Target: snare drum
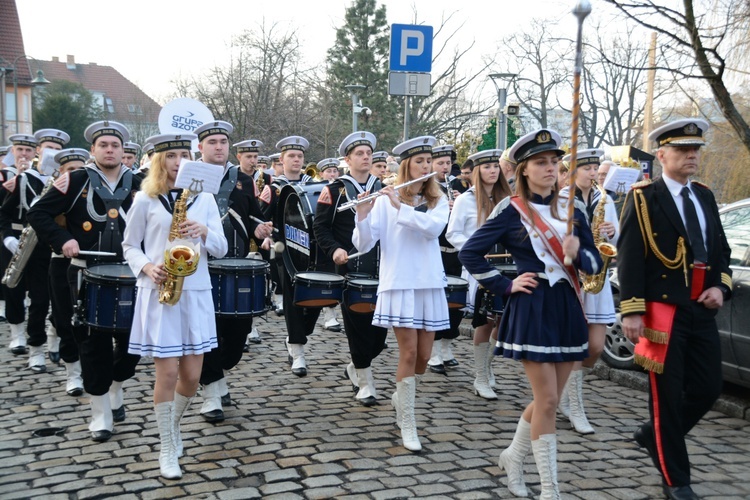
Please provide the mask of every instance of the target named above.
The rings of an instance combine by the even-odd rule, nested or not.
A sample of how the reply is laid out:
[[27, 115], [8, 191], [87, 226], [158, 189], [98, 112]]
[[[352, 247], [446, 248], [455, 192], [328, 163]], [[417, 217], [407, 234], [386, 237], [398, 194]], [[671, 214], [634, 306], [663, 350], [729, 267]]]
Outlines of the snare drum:
[[342, 301], [345, 282], [345, 278], [337, 274], [312, 271], [297, 273], [294, 278], [294, 304], [301, 307], [327, 307], [334, 306]]
[[128, 265], [124, 264], [103, 264], [89, 267], [83, 271], [83, 280], [82, 295], [85, 299], [85, 307], [83, 311], [83, 323], [90, 327], [102, 330], [123, 333], [129, 332], [131, 328], [136, 297], [136, 279]]
[[255, 259], [228, 259], [209, 260], [208, 265], [212, 286], [212, 292], [216, 316], [222, 317], [251, 317], [264, 314], [268, 309], [266, 302], [267, 285], [270, 272], [270, 266], [268, 262]]
[[468, 281], [460, 277], [448, 275], [447, 278], [448, 282], [445, 288], [445, 291], [449, 309], [460, 309], [466, 307], [466, 299], [469, 287]]
[[351, 273], [346, 275], [346, 285], [344, 305], [353, 312], [365, 314], [374, 313], [377, 299], [377, 289], [379, 284], [378, 280], [370, 278], [368, 275], [361, 276], [356, 273]]

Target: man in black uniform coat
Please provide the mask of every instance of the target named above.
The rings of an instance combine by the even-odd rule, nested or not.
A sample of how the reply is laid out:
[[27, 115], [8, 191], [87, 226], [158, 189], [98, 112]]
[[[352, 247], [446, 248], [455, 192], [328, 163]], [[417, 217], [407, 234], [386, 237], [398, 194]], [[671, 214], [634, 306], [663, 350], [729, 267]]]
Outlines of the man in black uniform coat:
[[[272, 230], [271, 225], [258, 223], [249, 217], [262, 219], [263, 215], [256, 200], [256, 187], [252, 178], [245, 174], [237, 167], [228, 162], [229, 154], [229, 135], [233, 130], [233, 125], [223, 121], [214, 121], [206, 123], [195, 130], [199, 141], [199, 148], [204, 162], [225, 167], [225, 172], [219, 191], [215, 196], [222, 220], [224, 232], [228, 242], [227, 258], [244, 259], [249, 251], [251, 238], [262, 240], [269, 236]], [[246, 337], [252, 326], [252, 319], [242, 318], [221, 317], [217, 315], [216, 320], [218, 347], [204, 355], [202, 372], [200, 382], [203, 386], [202, 395], [204, 400], [200, 413], [207, 422], [220, 422], [224, 420], [223, 406], [232, 404], [224, 372], [236, 366], [241, 358]]]
[[[351, 240], [355, 225], [356, 212], [354, 208], [338, 212], [339, 206], [363, 193], [378, 191], [381, 187], [380, 181], [370, 173], [372, 154], [377, 142], [375, 136], [369, 132], [359, 131], [346, 136], [339, 149], [339, 154], [344, 156], [349, 168], [348, 174], [340, 177], [324, 188], [319, 197], [313, 227], [318, 245], [334, 263], [339, 274], [345, 275], [349, 272], [363, 273], [375, 278], [378, 273], [377, 247], [361, 257], [349, 260], [348, 255], [356, 251]], [[388, 329], [371, 325], [375, 309], [368, 313], [359, 313], [351, 310], [346, 293], [341, 309], [352, 362], [345, 367], [345, 374], [357, 391], [355, 399], [365, 406], [377, 405], [377, 393], [372, 372], [371, 363], [383, 350]]]
[[[28, 291], [30, 301], [27, 325], [28, 344], [30, 349], [28, 366], [34, 373], [46, 372], [44, 344], [47, 339], [46, 322], [49, 307], [48, 270], [51, 253], [47, 245], [36, 245], [22, 271], [21, 284], [10, 291], [6, 304], [10, 304], [12, 310], [19, 311], [20, 315], [10, 324], [17, 327], [23, 324], [25, 291]], [[40, 169], [45, 150], [58, 151], [70, 140], [69, 135], [62, 131], [54, 129], [43, 129], [36, 132], [34, 136], [37, 142], [37, 152], [39, 159], [33, 166], [4, 184], [7, 193], [0, 209], [0, 232], [6, 248], [19, 245], [16, 228], [26, 226], [26, 215], [30, 206], [42, 192], [52, 172], [43, 173]], [[49, 349], [53, 359], [59, 360], [59, 345], [56, 334], [52, 334], [54, 340]]]
[[666, 124], [653, 131], [649, 137], [658, 144], [657, 156], [663, 168], [663, 176], [652, 183], [635, 183], [627, 197], [621, 220], [621, 231], [618, 243], [618, 273], [620, 281], [621, 310], [625, 335], [636, 344], [635, 360], [649, 370], [650, 392], [649, 408], [651, 419], [635, 432], [635, 441], [648, 452], [662, 476], [664, 492], [668, 498], [681, 499], [698, 498], [691, 489], [690, 465], [684, 437], [711, 407], [720, 394], [722, 382], [720, 342], [715, 317], [717, 311], [731, 295], [730, 250], [719, 217], [716, 201], [708, 187], [689, 179], [698, 169], [703, 136], [709, 124], [702, 119], [683, 119]]
[[[61, 175], [46, 194], [29, 210], [27, 218], [42, 242], [51, 246], [53, 251], [72, 259], [68, 274], [73, 303], [77, 304], [82, 269], [95, 263], [108, 262], [123, 262], [122, 241], [125, 225], [124, 216], [132, 204], [133, 197], [140, 187], [140, 183], [131, 170], [122, 164], [123, 145], [129, 138], [129, 132], [122, 124], [110, 121], [100, 121], [89, 126], [83, 134], [92, 145], [91, 153], [95, 161], [84, 168]], [[113, 433], [113, 423], [125, 420], [122, 383], [133, 375], [140, 356], [128, 354], [129, 332], [112, 332], [80, 324], [74, 327], [74, 334], [78, 343], [83, 376], [84, 388], [91, 396], [92, 419], [89, 427], [94, 441], [107, 441]], [[115, 253], [115, 257], [96, 257], [78, 255], [83, 250]], [[59, 226], [54, 218], [64, 213], [66, 219], [66, 227]]]

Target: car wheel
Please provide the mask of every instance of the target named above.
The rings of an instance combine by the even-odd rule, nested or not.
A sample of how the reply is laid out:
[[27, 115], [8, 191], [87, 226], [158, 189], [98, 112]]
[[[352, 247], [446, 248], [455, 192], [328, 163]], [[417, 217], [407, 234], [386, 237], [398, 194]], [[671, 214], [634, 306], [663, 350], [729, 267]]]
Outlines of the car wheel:
[[612, 367], [622, 369], [632, 370], [640, 368], [634, 363], [634, 344], [624, 336], [622, 328], [621, 315], [618, 313], [614, 324], [608, 326], [605, 335], [605, 341], [603, 350], [601, 356], [604, 361]]

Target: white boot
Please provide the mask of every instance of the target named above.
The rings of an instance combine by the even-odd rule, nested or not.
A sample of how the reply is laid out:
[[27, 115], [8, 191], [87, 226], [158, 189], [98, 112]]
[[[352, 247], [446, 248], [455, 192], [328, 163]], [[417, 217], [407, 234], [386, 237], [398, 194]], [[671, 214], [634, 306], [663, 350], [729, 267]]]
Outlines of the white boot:
[[279, 316], [283, 315], [283, 295], [279, 295], [278, 294], [274, 295], [274, 301], [275, 313]]
[[109, 393], [110, 405], [111, 405], [114, 422], [124, 422], [126, 415], [124, 404], [123, 382], [113, 381], [110, 386]]
[[431, 366], [443, 365], [442, 346], [442, 341], [434, 341], [432, 346], [431, 357], [427, 363]]
[[556, 434], [539, 435], [539, 439], [532, 441], [532, 448], [540, 479], [542, 489], [541, 491], [540, 500], [556, 500], [561, 498], [559, 491], [557, 479], [557, 447]]
[[10, 336], [11, 340], [9, 348], [13, 354], [17, 355], [29, 353], [28, 352], [26, 335], [24, 328], [24, 322], [19, 324], [10, 324]]
[[488, 372], [488, 364], [486, 358], [490, 354], [486, 343], [482, 343], [478, 345], [474, 345], [474, 352], [476, 372], [476, 377], [474, 383], [474, 391], [476, 395], [488, 400], [494, 400], [498, 399], [496, 394], [489, 385]]
[[251, 331], [248, 335], [247, 342], [257, 344], [261, 343], [261, 340], [259, 332], [257, 328], [254, 325]]
[[81, 396], [83, 393], [82, 369], [80, 360], [72, 363], [65, 363], [67, 380], [66, 381], [66, 393], [71, 396]]
[[331, 307], [325, 307], [324, 310], [324, 329], [337, 332], [341, 330], [341, 326], [336, 316], [335, 308]]
[[490, 338], [490, 342], [488, 342], [487, 370], [488, 376], [488, 384], [491, 389], [494, 389], [496, 386], [496, 382], [494, 372], [492, 367], [492, 363], [495, 356], [494, 351], [496, 342]]
[[155, 410], [161, 446], [159, 457], [159, 461], [161, 476], [167, 479], [177, 479], [182, 477], [182, 473], [178, 461], [173, 434], [174, 430], [175, 410], [175, 401], [156, 403]]
[[570, 413], [569, 418], [576, 431], [581, 434], [592, 434], [596, 432], [590, 424], [587, 418], [584, 410], [582, 385], [583, 381], [583, 369], [571, 372], [565, 392], [567, 392], [570, 404]]
[[571, 382], [573, 371], [566, 382], [560, 397], [558, 404], [558, 409], [563, 416], [570, 419], [570, 410], [571, 412], [570, 403], [570, 399], [568, 393]]
[[512, 494], [517, 497], [528, 497], [528, 492], [523, 477], [523, 462], [531, 447], [531, 437], [530, 422], [526, 422], [521, 415], [512, 443], [500, 455], [498, 464], [501, 470], [505, 470], [508, 478], [507, 483], [507, 487]]
[[416, 381], [414, 377], [407, 377], [396, 383], [401, 413], [401, 433], [403, 446], [410, 451], [421, 451], [422, 447], [417, 432], [415, 417], [415, 409]]
[[59, 349], [60, 343], [60, 339], [54, 326], [49, 325], [46, 331], [47, 338], [47, 342], [48, 354], [51, 362], [59, 365], [60, 359]]
[[459, 365], [458, 361], [456, 360], [452, 351], [452, 345], [453, 339], [440, 339], [441, 347], [441, 354], [443, 361], [444, 366], [447, 367], [454, 368]]
[[296, 344], [288, 343], [288, 337], [286, 342], [292, 373], [300, 377], [307, 375], [305, 356], [304, 358], [304, 344]]
[[377, 404], [377, 393], [374, 384], [371, 367], [368, 367], [363, 369], [356, 369], [357, 383], [359, 390], [355, 398], [364, 406], [369, 407]]
[[92, 440], [100, 442], [107, 441], [112, 435], [114, 427], [109, 397], [107, 394], [99, 396], [90, 396], [90, 405], [92, 412], [92, 417], [89, 425], [89, 429], [92, 434]]
[[40, 346], [31, 346], [30, 349], [28, 365], [31, 370], [36, 373], [41, 373], [46, 372], [44, 345]]
[[221, 402], [220, 385], [222, 384], [218, 381], [203, 386], [202, 394], [203, 402], [200, 412], [206, 421], [213, 422], [220, 422], [224, 420], [224, 414]]
[[174, 398], [174, 415], [173, 438], [174, 441], [175, 453], [178, 458], [183, 456], [183, 444], [180, 427], [182, 419], [186, 411], [193, 399], [193, 397], [187, 397], [175, 392]]
[[393, 392], [391, 400], [392, 407], [393, 407], [396, 413], [396, 422], [398, 427], [401, 428], [401, 410], [399, 397], [398, 390], [399, 384], [397, 381], [397, 390]]
[[355, 366], [354, 366], [353, 362], [349, 362], [345, 368], [345, 375], [347, 379], [351, 382], [354, 393], [359, 391], [358, 380]]

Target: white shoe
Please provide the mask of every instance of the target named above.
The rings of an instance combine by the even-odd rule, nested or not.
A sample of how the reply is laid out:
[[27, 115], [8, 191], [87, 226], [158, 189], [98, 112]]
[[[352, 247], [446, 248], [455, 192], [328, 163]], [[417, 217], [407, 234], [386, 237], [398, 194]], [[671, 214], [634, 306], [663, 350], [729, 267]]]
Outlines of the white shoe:
[[18, 324], [9, 324], [11, 336], [11, 340], [9, 348], [12, 353], [16, 355], [24, 354], [28, 353], [27, 341], [23, 323]]
[[476, 395], [488, 400], [494, 400], [498, 399], [497, 395], [489, 385], [488, 372], [488, 364], [486, 358], [490, 354], [486, 343], [482, 343], [478, 345], [474, 345], [474, 355], [475, 359], [476, 375], [474, 383], [474, 391]]
[[220, 382], [218, 381], [203, 386], [202, 394], [203, 400], [203, 404], [201, 408], [200, 413], [207, 422], [222, 422], [225, 418], [221, 401]]
[[371, 366], [363, 369], [356, 369], [356, 372], [359, 390], [355, 398], [364, 406], [368, 407], [377, 405], [377, 394], [374, 383], [374, 379], [372, 375], [372, 371]]
[[46, 372], [45, 356], [44, 345], [40, 346], [31, 346], [30, 351], [28, 365], [31, 370], [36, 373], [41, 373]]
[[114, 425], [110, 403], [109, 396], [106, 394], [99, 396], [90, 396], [90, 405], [92, 413], [92, 417], [88, 428], [92, 434], [92, 438], [96, 441], [105, 441], [110, 438], [114, 428]]
[[331, 307], [325, 307], [324, 310], [324, 329], [337, 332], [341, 330], [341, 326], [336, 317], [335, 309]]
[[77, 397], [83, 395], [83, 390], [82, 369], [80, 360], [72, 363], [65, 363], [67, 380], [66, 381], [66, 393], [71, 396]]
[[305, 357], [304, 354], [304, 344], [290, 344], [287, 337], [286, 343], [289, 356], [289, 361], [291, 365], [291, 370], [294, 375], [301, 377], [307, 374]]
[[274, 301], [275, 305], [274, 305], [276, 316], [280, 316], [284, 314], [283, 307], [283, 296], [281, 295], [274, 295]]
[[261, 343], [261, 340], [259, 332], [257, 328], [253, 327], [247, 338], [247, 342], [257, 344]]
[[167, 479], [178, 479], [182, 477], [182, 473], [179, 465], [175, 447], [175, 443], [173, 434], [174, 430], [175, 410], [175, 401], [156, 403], [155, 410], [161, 446], [159, 457], [159, 463], [161, 476]]
[[532, 447], [539, 474], [541, 485], [541, 491], [540, 500], [560, 500], [560, 496], [557, 478], [557, 443], [555, 434], [539, 435], [539, 439], [532, 441]]
[[185, 397], [176, 392], [175, 391], [174, 400], [173, 438], [175, 449], [175, 453], [178, 458], [183, 456], [183, 444], [180, 427], [182, 419], [187, 409], [190, 405], [194, 397]]
[[59, 364], [60, 360], [59, 348], [60, 344], [60, 338], [57, 334], [57, 331], [55, 327], [51, 325], [47, 329], [47, 348], [50, 361], [56, 364]]
[[583, 392], [582, 388], [583, 378], [583, 370], [577, 370], [571, 372], [569, 379], [564, 391], [567, 392], [570, 405], [570, 412], [569, 417], [571, 423], [577, 432], [584, 435], [596, 433], [594, 429], [590, 424], [585, 413], [583, 401]]
[[399, 401], [399, 405], [401, 409], [401, 433], [403, 446], [408, 450], [417, 452], [422, 450], [421, 442], [419, 440], [418, 434], [416, 426], [415, 411], [416, 381], [414, 377], [407, 377], [396, 383]]

